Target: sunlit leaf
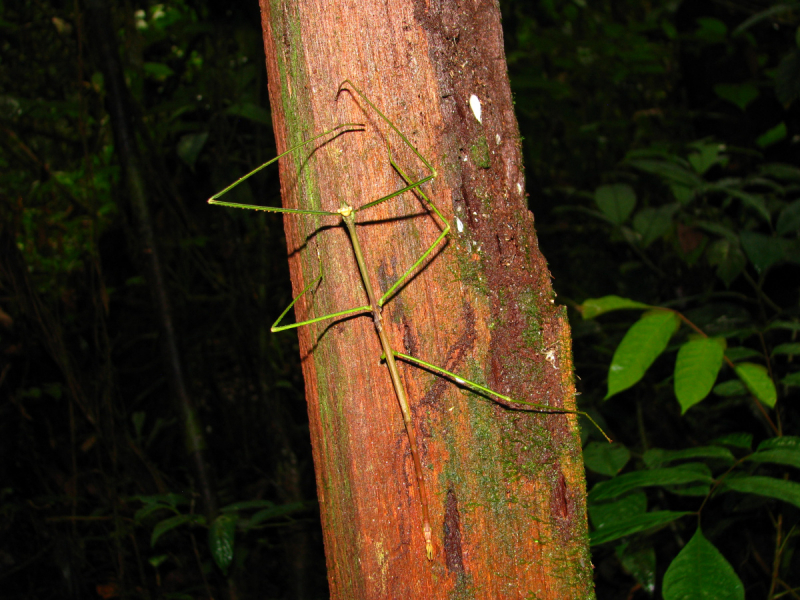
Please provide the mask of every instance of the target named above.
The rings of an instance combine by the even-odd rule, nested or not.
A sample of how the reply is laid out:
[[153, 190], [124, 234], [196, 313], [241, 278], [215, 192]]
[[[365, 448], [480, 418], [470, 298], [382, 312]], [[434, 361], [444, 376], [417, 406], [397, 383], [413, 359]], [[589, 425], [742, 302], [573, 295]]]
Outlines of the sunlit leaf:
[[702, 338], [690, 340], [682, 345], [677, 355], [674, 373], [674, 389], [683, 414], [691, 407], [701, 401], [710, 393], [722, 365], [725, 342], [724, 338]]
[[670, 311], [657, 310], [645, 314], [630, 328], [617, 348], [613, 357], [609, 370], [608, 388], [607, 399], [617, 393], [630, 387], [639, 381], [652, 363], [665, 349], [669, 340], [678, 327], [679, 323], [677, 315]]
[[629, 309], [649, 309], [653, 307], [643, 303], [613, 295], [609, 295], [601, 298], [592, 298], [585, 300], [583, 304], [578, 307], [584, 319], [590, 319], [610, 311]]
[[736, 374], [743, 382], [751, 393], [760, 401], [771, 408], [774, 408], [777, 398], [777, 393], [773, 382], [769, 376], [766, 368], [761, 365], [750, 363], [738, 363], [735, 368]]

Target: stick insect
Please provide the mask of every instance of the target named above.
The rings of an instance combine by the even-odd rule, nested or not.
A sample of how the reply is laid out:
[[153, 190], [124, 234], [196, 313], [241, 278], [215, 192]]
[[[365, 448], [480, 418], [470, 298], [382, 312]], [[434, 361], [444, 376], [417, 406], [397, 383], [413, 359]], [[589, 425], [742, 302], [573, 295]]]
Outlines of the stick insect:
[[[337, 96], [348, 86], [391, 128], [427, 169], [428, 175], [415, 179], [408, 174], [395, 162], [388, 144], [389, 162], [405, 184], [400, 189], [356, 208], [343, 202], [337, 211], [309, 210], [239, 204], [219, 200], [220, 197], [252, 176], [280, 159], [317, 140], [324, 139], [330, 140], [337, 136], [350, 131], [363, 131], [365, 126], [358, 123], [344, 123], [294, 146], [252, 171], [210, 198], [208, 203], [238, 208], [303, 215], [321, 215], [338, 217], [345, 227], [349, 236], [362, 282], [366, 291], [369, 304], [286, 325], [278, 325], [299, 299], [320, 282], [322, 274], [312, 281], [287, 307], [271, 327], [272, 333], [308, 325], [322, 321], [360, 314], [370, 314], [382, 348], [381, 360], [386, 364], [400, 407], [412, 456], [419, 493], [423, 521], [422, 528], [427, 558], [432, 561], [434, 554], [427, 491], [409, 403], [396, 363], [398, 359], [452, 381], [459, 386], [485, 396], [508, 408], [555, 414], [570, 414], [583, 415], [598, 429], [607, 440], [612, 441], [593, 419], [585, 412], [512, 399], [425, 361], [394, 350], [383, 327], [382, 308], [412, 276], [449, 234], [451, 225], [422, 189], [423, 185], [433, 180], [437, 174], [433, 166], [383, 112], [351, 81], [346, 80], [338, 87]], [[382, 296], [377, 296], [368, 272], [356, 228], [356, 214], [411, 191], [418, 194], [441, 222], [441, 234]]]

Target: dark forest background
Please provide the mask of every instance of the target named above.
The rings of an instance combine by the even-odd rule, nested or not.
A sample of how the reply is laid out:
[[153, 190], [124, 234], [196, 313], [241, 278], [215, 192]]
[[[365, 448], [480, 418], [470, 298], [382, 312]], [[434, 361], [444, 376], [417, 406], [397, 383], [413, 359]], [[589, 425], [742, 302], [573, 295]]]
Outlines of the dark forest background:
[[[293, 333], [271, 334], [268, 327], [291, 300], [281, 218], [206, 205], [206, 198], [274, 155], [258, 3], [181, 0], [108, 3], [105, 13], [95, 2], [0, 1], [0, 597], [18, 599], [75, 598], [325, 598], [327, 585], [299, 361]], [[613, 503], [589, 495], [598, 599], [675, 598], [665, 575], [699, 527], [718, 555], [704, 547], [693, 561], [740, 584], [747, 598], [800, 597], [800, 560], [795, 553], [800, 502], [800, 409], [800, 167], [800, 4], [752, 0], [503, 0], [506, 53], [523, 141], [530, 206], [560, 301], [570, 307], [581, 407], [596, 417], [617, 443], [605, 447], [584, 427], [589, 487], [677, 463], [699, 479], [635, 485]], [[692, 332], [685, 325], [636, 384], [605, 401], [611, 357], [641, 313], [626, 311], [590, 318], [586, 300], [612, 295], [674, 310], [705, 333], [723, 341], [727, 359], [710, 394], [690, 408], [680, 404], [673, 389], [675, 353]], [[114, 91], [98, 25], [110, 33], [125, 88], [124, 112], [137, 168], [142, 177], [170, 308], [166, 314], [153, 287], [152, 254], [128, 189], [129, 171], [114, 143]], [[237, 189], [235, 202], [280, 203], [276, 169]], [[770, 494], [724, 483], [734, 476], [781, 483]], [[747, 363], [773, 383], [772, 392], [729, 367]], [[174, 354], [164, 352], [164, 314], [176, 333]], [[674, 517], [645, 525], [627, 517], [667, 512]], [[604, 538], [596, 534], [623, 523], [630, 528]]]

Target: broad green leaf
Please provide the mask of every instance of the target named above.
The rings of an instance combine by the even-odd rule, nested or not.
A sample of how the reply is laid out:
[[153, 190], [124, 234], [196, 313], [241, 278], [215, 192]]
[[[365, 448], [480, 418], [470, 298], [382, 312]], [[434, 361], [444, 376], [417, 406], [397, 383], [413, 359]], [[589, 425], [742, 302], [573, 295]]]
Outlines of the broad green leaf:
[[634, 577], [639, 584], [651, 597], [655, 590], [656, 574], [656, 555], [654, 547], [649, 543], [644, 544], [636, 543], [623, 543], [616, 547], [615, 552], [617, 557], [625, 570]]
[[641, 243], [643, 247], [647, 247], [654, 241], [658, 239], [668, 232], [672, 224], [672, 218], [674, 214], [679, 208], [679, 204], [675, 203], [671, 203], [657, 208], [644, 208], [635, 215], [633, 221], [633, 228], [641, 237]]
[[151, 547], [155, 545], [156, 541], [165, 533], [180, 526], [188, 523], [192, 524], [205, 525], [206, 523], [205, 519], [202, 515], [192, 514], [182, 514], [171, 517], [160, 522], [154, 527], [151, 537]]
[[217, 517], [212, 523], [209, 529], [209, 547], [215, 562], [225, 575], [233, 559], [235, 531], [237, 521], [237, 517], [223, 514]]
[[193, 167], [199, 155], [207, 140], [209, 135], [208, 131], [203, 132], [183, 135], [178, 142], [176, 151], [179, 157], [189, 166]]
[[624, 445], [619, 443], [591, 442], [584, 448], [583, 453], [584, 462], [586, 467], [591, 470], [604, 475], [614, 476], [625, 466], [630, 458], [630, 452]]
[[781, 141], [787, 137], [787, 128], [785, 123], [782, 122], [764, 133], [756, 139], [756, 144], [761, 148], [765, 148]]
[[752, 434], [741, 432], [732, 432], [734, 433], [727, 434], [714, 439], [711, 443], [718, 445], [726, 445], [743, 449], [750, 450], [752, 446]]
[[792, 321], [773, 321], [768, 327], [768, 329], [787, 329], [791, 331], [800, 331], [800, 322]]
[[723, 491], [735, 491], [743, 493], [750, 493], [768, 497], [786, 502], [800, 508], [800, 484], [795, 482], [763, 476], [745, 476], [725, 480]]
[[630, 328], [617, 348], [614, 355], [609, 369], [608, 392], [605, 399], [632, 386], [639, 381], [652, 363], [665, 349], [669, 340], [680, 324], [677, 315], [671, 311], [657, 310], [645, 314]]
[[796, 436], [781, 436], [779, 437], [767, 438], [758, 445], [757, 451], [779, 449], [783, 449], [800, 450], [800, 437]]
[[765, 462], [773, 464], [778, 464], [800, 468], [800, 449], [783, 449], [765, 450], [754, 453], [747, 458], [749, 461], [762, 463]]
[[632, 211], [636, 203], [636, 196], [635, 192], [631, 186], [627, 184], [614, 184], [612, 185], [604, 185], [597, 188], [595, 192], [595, 199], [598, 206], [605, 216], [609, 218], [613, 223], [620, 225], [625, 222]]
[[769, 376], [766, 368], [760, 365], [752, 363], [740, 363], [735, 366], [736, 374], [743, 382], [751, 393], [760, 401], [771, 408], [774, 408], [777, 398], [777, 393], [773, 382]]
[[800, 371], [796, 372], [788, 375], [781, 380], [781, 384], [788, 386], [800, 387]]
[[590, 521], [594, 529], [606, 528], [610, 525], [628, 520], [633, 516], [645, 513], [647, 509], [647, 497], [644, 491], [640, 490], [636, 490], [612, 501], [596, 502], [589, 501], [588, 508]]
[[710, 392], [715, 382], [722, 364], [725, 344], [725, 338], [701, 338], [691, 340], [682, 345], [678, 352], [674, 373], [674, 389], [683, 415], [691, 407], [704, 399]]
[[591, 298], [586, 300], [578, 308], [584, 319], [590, 319], [610, 311], [628, 309], [648, 309], [653, 308], [649, 305], [614, 295], [610, 295], [599, 298]]
[[774, 356], [783, 354], [788, 355], [796, 355], [800, 354], [800, 343], [794, 342], [796, 343], [787, 343], [781, 344], [777, 346], [773, 349], [771, 354]]
[[609, 542], [629, 535], [653, 528], [662, 526], [684, 516], [694, 514], [690, 512], [662, 511], [655, 511], [634, 516], [627, 520], [610, 524], [606, 527], [590, 532], [590, 546], [594, 546]]
[[794, 436], [783, 436], [781, 437], [769, 438], [760, 443], [756, 452], [750, 455], [747, 459], [754, 462], [766, 462], [776, 464], [780, 464], [800, 468], [800, 437]]
[[724, 166], [728, 161], [728, 157], [721, 154], [725, 147], [724, 145], [717, 143], [710, 143], [706, 141], [702, 141], [690, 144], [694, 151], [687, 156], [689, 162], [696, 172], [701, 175], [707, 172], [713, 166], [718, 163]]
[[678, 184], [671, 184], [670, 187], [674, 197], [681, 205], [686, 206], [691, 202], [695, 195], [695, 189], [693, 188]]
[[743, 231], [740, 236], [741, 244], [743, 249], [757, 271], [761, 273], [783, 258], [785, 252], [784, 247], [785, 240], [750, 231]]
[[718, 460], [728, 464], [735, 462], [735, 458], [728, 449], [718, 446], [701, 446], [703, 447], [690, 448], [682, 450], [668, 450], [657, 448], [650, 449], [643, 454], [643, 459], [648, 468], [654, 469], [678, 460], [697, 459], [707, 459]]
[[644, 487], [679, 485], [698, 482], [709, 483], [713, 481], [712, 477], [705, 472], [700, 472], [689, 463], [678, 467], [665, 468], [642, 471], [637, 471], [618, 476], [610, 480], [601, 482], [595, 485], [589, 494], [590, 502], [596, 502], [617, 497], [633, 489]]
[[727, 27], [724, 22], [718, 19], [710, 17], [700, 17], [695, 20], [698, 26], [693, 35], [698, 39], [710, 44], [721, 43], [725, 42], [728, 31]]
[[662, 584], [662, 593], [664, 600], [744, 600], [745, 596], [742, 583], [729, 563], [717, 549], [706, 539], [699, 528], [692, 538], [674, 559], [666, 571]]
[[143, 72], [148, 76], [158, 81], [164, 81], [169, 77], [175, 73], [168, 65], [161, 63], [149, 62], [145, 62], [143, 66]]
[[776, 233], [779, 235], [785, 235], [794, 233], [800, 230], [800, 200], [796, 200], [784, 208], [781, 212], [776, 223]]
[[746, 83], [744, 84], [718, 84], [713, 87], [714, 91], [717, 96], [736, 105], [744, 112], [747, 106], [759, 96], [759, 89], [754, 85]]

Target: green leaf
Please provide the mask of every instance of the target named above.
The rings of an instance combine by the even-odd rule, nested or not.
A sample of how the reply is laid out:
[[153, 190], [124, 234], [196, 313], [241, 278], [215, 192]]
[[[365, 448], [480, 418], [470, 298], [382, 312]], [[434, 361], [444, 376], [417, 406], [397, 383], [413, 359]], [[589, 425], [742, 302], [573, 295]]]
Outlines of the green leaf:
[[595, 192], [595, 199], [598, 206], [605, 216], [611, 220], [615, 224], [620, 225], [625, 222], [632, 211], [636, 203], [636, 196], [635, 192], [631, 186], [627, 184], [614, 184], [612, 185], [604, 185], [597, 188]]
[[668, 450], [657, 448], [650, 449], [643, 454], [643, 459], [648, 468], [654, 469], [678, 460], [695, 459], [704, 459], [719, 460], [727, 464], [731, 464], [735, 461], [735, 457], [728, 449], [717, 446], [701, 446], [703, 447], [690, 448], [682, 450]]
[[649, 305], [614, 295], [610, 295], [599, 298], [592, 298], [585, 300], [583, 304], [578, 307], [584, 319], [590, 319], [610, 311], [629, 309], [648, 309], [653, 308]]
[[788, 386], [800, 387], [800, 371], [796, 372], [788, 375], [781, 380], [781, 384]]
[[686, 206], [692, 201], [695, 195], [695, 189], [693, 188], [678, 184], [671, 184], [670, 187], [674, 197], [681, 205]]
[[716, 84], [713, 89], [716, 95], [722, 99], [733, 103], [743, 111], [747, 108], [748, 105], [758, 97], [760, 93], [757, 87], [752, 84], [746, 83], [744, 84]]
[[205, 519], [202, 515], [190, 514], [182, 514], [171, 517], [160, 522], [154, 527], [151, 537], [151, 547], [153, 547], [158, 539], [165, 533], [180, 526], [188, 523], [192, 524], [205, 525], [206, 523]]
[[755, 494], [783, 501], [800, 508], [800, 484], [790, 481], [762, 476], [744, 476], [742, 477], [731, 478], [724, 481], [723, 491], [732, 491]]
[[193, 167], [197, 159], [209, 136], [209, 131], [183, 135], [178, 142], [176, 151], [178, 155], [188, 166]]
[[614, 476], [625, 466], [630, 458], [630, 452], [624, 445], [619, 443], [591, 442], [584, 448], [583, 453], [584, 462], [586, 467], [591, 470], [604, 475]]
[[796, 343], [787, 343], [781, 344], [775, 347], [772, 351], [771, 355], [773, 356], [777, 355], [784, 354], [792, 356], [800, 354], [800, 343], [794, 342]]
[[784, 255], [784, 240], [759, 233], [750, 231], [743, 231], [740, 235], [741, 244], [746, 254], [758, 272], [762, 273], [774, 264], [782, 259]]
[[616, 350], [609, 369], [608, 392], [605, 399], [632, 386], [639, 381], [652, 363], [665, 349], [669, 340], [680, 324], [677, 315], [671, 311], [657, 310], [645, 314], [630, 328]]
[[225, 575], [233, 559], [235, 531], [237, 520], [236, 516], [223, 514], [217, 517], [212, 523], [209, 529], [209, 547], [215, 562]]
[[756, 139], [756, 144], [761, 148], [765, 148], [781, 141], [787, 137], [787, 129], [785, 123], [782, 122], [770, 129]]
[[627, 521], [633, 516], [645, 513], [647, 509], [647, 497], [644, 491], [640, 490], [636, 490], [612, 501], [596, 502], [589, 501], [588, 508], [590, 521], [594, 529], [598, 529], [605, 528], [615, 523]]
[[792, 321], [782, 321], [778, 320], [771, 323], [768, 327], [768, 329], [786, 329], [792, 331], [796, 331], [800, 332], [800, 322]]
[[691, 407], [704, 399], [710, 392], [715, 382], [723, 361], [725, 342], [725, 338], [701, 338], [688, 341], [678, 350], [674, 374], [674, 389], [683, 415]]
[[785, 207], [781, 212], [777, 220], [776, 227], [776, 233], [779, 235], [784, 235], [796, 233], [800, 228], [800, 200], [796, 200]]
[[712, 443], [718, 445], [725, 445], [748, 450], [752, 447], [752, 434], [741, 432], [734, 432], [719, 437], [712, 440]]
[[700, 141], [691, 144], [693, 151], [687, 157], [689, 162], [696, 172], [701, 175], [707, 172], [710, 168], [716, 164], [727, 164], [728, 158], [720, 153], [726, 149], [724, 145], [717, 143], [710, 143], [707, 141]]
[[783, 436], [768, 439], [759, 444], [757, 451], [746, 459], [755, 462], [766, 462], [776, 464], [780, 464], [800, 468], [800, 437], [792, 436]]
[[690, 512], [662, 511], [653, 511], [655, 512], [644, 513], [633, 517], [625, 521], [614, 523], [602, 529], [598, 529], [590, 532], [590, 546], [595, 546], [646, 530], [665, 525], [684, 516], [694, 514]]
[[143, 66], [143, 72], [148, 76], [158, 81], [164, 81], [169, 77], [175, 73], [168, 65], [161, 63], [149, 62], [145, 62]]
[[643, 247], [647, 247], [654, 241], [665, 235], [672, 225], [672, 218], [674, 214], [681, 206], [676, 203], [672, 203], [656, 208], [644, 208], [635, 215], [633, 221], [633, 228], [641, 237], [641, 243]]
[[743, 382], [751, 393], [760, 401], [771, 408], [774, 408], [777, 398], [777, 393], [773, 382], [764, 366], [752, 363], [740, 363], [735, 366], [736, 374]]
[[776, 449], [757, 452], [747, 457], [747, 460], [761, 463], [765, 462], [773, 464], [778, 464], [800, 468], [800, 451], [789, 449]]
[[590, 501], [596, 502], [617, 497], [633, 489], [644, 487], [678, 485], [701, 482], [710, 484], [713, 480], [711, 476], [694, 468], [695, 463], [688, 463], [677, 467], [663, 468], [644, 471], [637, 471], [618, 476], [610, 480], [601, 482], [595, 485], [589, 494]]
[[662, 593], [664, 600], [744, 600], [745, 596], [742, 583], [724, 556], [704, 537], [699, 527], [693, 537], [672, 561], [665, 574], [662, 584]]

